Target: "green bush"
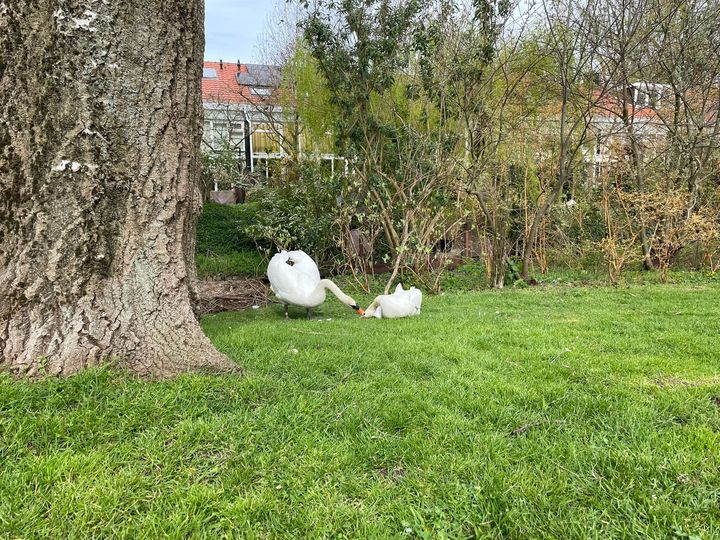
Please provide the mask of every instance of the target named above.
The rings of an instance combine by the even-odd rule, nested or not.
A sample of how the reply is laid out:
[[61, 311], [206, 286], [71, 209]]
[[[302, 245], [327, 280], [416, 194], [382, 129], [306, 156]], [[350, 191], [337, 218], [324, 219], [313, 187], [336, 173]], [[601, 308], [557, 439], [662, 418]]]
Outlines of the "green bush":
[[201, 181], [205, 192], [209, 192], [215, 183], [220, 190], [230, 189], [233, 187], [247, 187], [243, 161], [238, 159], [238, 148], [226, 141], [221, 144], [219, 151], [205, 152], [201, 155]]
[[254, 221], [244, 230], [245, 234], [255, 239], [257, 244], [269, 247], [268, 251], [302, 249], [314, 258], [320, 268], [331, 271], [340, 253], [337, 241], [336, 224], [341, 206], [339, 197], [342, 192], [341, 178], [330, 174], [323, 170], [322, 164], [312, 161], [305, 161], [298, 165], [289, 163], [284, 165], [282, 174], [270, 179], [267, 184], [253, 191], [250, 195], [256, 208]]
[[243, 251], [254, 251], [258, 248], [255, 240], [246, 233], [247, 229], [257, 221], [257, 205], [251, 203], [239, 205], [223, 205], [208, 201], [204, 206], [203, 212], [199, 220], [197, 230], [197, 245], [196, 250], [198, 254], [211, 255], [225, 255]]

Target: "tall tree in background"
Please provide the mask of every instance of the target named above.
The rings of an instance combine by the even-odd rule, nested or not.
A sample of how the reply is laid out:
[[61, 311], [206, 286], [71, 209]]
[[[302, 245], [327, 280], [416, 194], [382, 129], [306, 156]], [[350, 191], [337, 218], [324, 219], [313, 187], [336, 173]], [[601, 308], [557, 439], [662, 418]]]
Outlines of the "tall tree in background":
[[428, 25], [427, 40], [423, 42], [422, 68], [425, 84], [442, 115], [442, 128], [462, 134], [455, 155], [466, 191], [476, 199], [480, 209], [477, 228], [488, 237], [486, 250], [489, 254], [489, 273], [493, 288], [503, 288], [510, 246], [513, 197], [511, 186], [516, 163], [508, 146], [520, 147], [519, 125], [525, 124], [525, 114], [510, 110], [517, 104], [527, 105], [525, 97], [529, 94], [523, 84], [536, 61], [521, 45], [526, 22], [518, 18], [516, 32], [504, 32], [508, 24], [511, 7], [508, 2], [481, 0], [468, 4], [452, 1], [443, 2], [436, 18]]
[[[601, 77], [608, 81], [612, 81], [608, 89], [609, 105], [606, 112], [617, 117], [619, 127], [612, 126], [609, 133], [600, 134], [600, 139], [620, 133], [622, 137], [625, 154], [628, 158], [626, 168], [638, 192], [642, 193], [646, 187], [646, 166], [642, 149], [642, 125], [638, 126], [638, 121], [632, 88], [632, 84], [642, 80], [642, 67], [652, 62], [645, 53], [644, 47], [657, 22], [649, 13], [649, 3], [644, 0], [609, 0], [598, 14], [594, 27], [597, 41], [597, 63]], [[638, 236], [642, 251], [644, 269], [650, 270], [654, 267], [651, 256], [646, 230], [640, 226]]]
[[196, 218], [201, 205], [197, 181], [201, 105], [200, 88], [203, 47], [203, 0], [125, 0], [121, 2], [70, 0], [15, 0], [0, 4], [0, 367], [21, 375], [67, 375], [116, 357], [120, 365], [145, 376], [170, 376], [191, 370], [236, 371], [237, 366], [215, 350], [202, 332], [191, 307], [194, 276], [194, 241]]
[[461, 192], [452, 156], [458, 137], [456, 133], [440, 128], [436, 107], [424, 92], [418, 60], [420, 43], [424, 38], [424, 22], [434, 11], [428, 0], [409, 0], [405, 2], [386, 0], [315, 0], [302, 3], [305, 9], [301, 22], [305, 39], [330, 92], [331, 103], [337, 110], [334, 133], [337, 151], [348, 159], [363, 198], [362, 206], [380, 221], [393, 272], [386, 286], [386, 293], [401, 270], [411, 272], [429, 288], [438, 289], [437, 269], [444, 267], [443, 255], [434, 253], [432, 249], [462, 221]]
[[659, 0], [648, 0], [648, 16], [653, 22], [653, 31], [644, 44], [645, 56], [653, 60], [641, 64], [643, 79], [662, 83], [661, 92], [648, 92], [647, 97], [658, 129], [665, 133], [664, 141], [655, 144], [647, 197], [643, 200], [638, 212], [644, 220], [643, 233], [646, 229], [653, 232], [647, 240], [657, 263], [661, 279], [665, 282], [670, 265], [684, 248], [695, 245], [699, 255], [699, 249], [709, 236], [720, 234], [717, 203], [718, 167], [720, 155], [720, 30], [717, 23], [720, 13], [720, 6], [714, 0], [696, 0], [679, 3], [670, 3]]
[[594, 21], [601, 6], [597, 0], [545, 0], [542, 4], [545, 41], [542, 45], [553, 64], [547, 73], [545, 83], [557, 92], [555, 117], [550, 120], [550, 130], [555, 133], [557, 150], [556, 167], [536, 203], [534, 212], [524, 242], [521, 278], [528, 279], [533, 255], [541, 226], [555, 203], [559, 201], [564, 189], [569, 189], [581, 163], [582, 151], [591, 133], [593, 111], [605, 94], [606, 87], [598, 87], [595, 80], [596, 37], [592, 30]]
[[655, 61], [643, 63], [641, 70], [644, 79], [663, 83], [668, 89], [661, 98], [661, 106], [654, 107], [658, 121], [667, 132], [667, 151], [663, 157], [663, 175], [677, 183], [674, 187], [687, 191], [686, 214], [688, 218], [702, 205], [708, 182], [717, 179], [717, 155], [720, 144], [720, 28], [717, 23], [720, 16], [720, 4], [711, 0], [696, 0], [676, 4], [655, 0], [649, 1], [650, 16], [655, 23], [655, 30], [647, 41], [647, 54]]

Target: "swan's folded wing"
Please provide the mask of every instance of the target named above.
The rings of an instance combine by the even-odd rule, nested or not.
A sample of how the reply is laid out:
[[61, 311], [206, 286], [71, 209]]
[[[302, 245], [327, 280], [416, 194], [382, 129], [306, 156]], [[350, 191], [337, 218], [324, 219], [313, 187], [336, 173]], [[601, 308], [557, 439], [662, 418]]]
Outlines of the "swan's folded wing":
[[293, 263], [292, 268], [299, 273], [307, 276], [312, 279], [315, 285], [320, 281], [320, 274], [317, 266], [313, 259], [302, 250], [288, 252], [288, 257]]
[[283, 251], [274, 255], [268, 264], [267, 275], [270, 282], [271, 289], [280, 300], [291, 302], [294, 296], [293, 291], [297, 291], [297, 277], [298, 273], [293, 271], [294, 267], [287, 263], [291, 255], [287, 251]]
[[382, 318], [399, 318], [411, 316], [419, 314], [422, 301], [422, 292], [414, 287], [408, 290], [404, 290], [399, 285], [394, 294], [378, 297], [378, 302], [381, 308]]
[[267, 276], [270, 282], [272, 291], [277, 294], [278, 290], [282, 289], [285, 284], [287, 273], [284, 268], [291, 268], [287, 263], [289, 256], [288, 252], [283, 250], [272, 257], [268, 265], [267, 272]]
[[[284, 251], [273, 256], [268, 266], [267, 274], [274, 294], [283, 302], [295, 305], [306, 305], [311, 294], [315, 291], [320, 280], [319, 273], [316, 266], [312, 260], [302, 252], [288, 252]], [[288, 264], [289, 259], [293, 264]], [[309, 259], [309, 263], [305, 259]]]
[[381, 308], [383, 318], [399, 318], [409, 316], [415, 311], [415, 307], [408, 301], [405, 294], [392, 294], [379, 297], [378, 302]]

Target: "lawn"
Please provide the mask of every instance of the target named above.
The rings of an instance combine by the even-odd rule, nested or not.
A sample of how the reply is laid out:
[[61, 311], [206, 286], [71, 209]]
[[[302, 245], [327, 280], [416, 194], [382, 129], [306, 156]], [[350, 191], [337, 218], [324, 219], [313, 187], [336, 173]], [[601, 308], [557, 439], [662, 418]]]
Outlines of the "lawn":
[[466, 292], [427, 298], [421, 317], [396, 321], [360, 320], [333, 299], [319, 311], [320, 319], [283, 321], [281, 307], [207, 316], [203, 326], [217, 346], [248, 369], [245, 377], [188, 377], [149, 384], [109, 370], [97, 370], [69, 379], [29, 383], [0, 378], [0, 537], [17, 538], [542, 538], [719, 538], [720, 530], [720, 292], [715, 284], [692, 283], [665, 287], [652, 285], [623, 288], [546, 287], [500, 292]]

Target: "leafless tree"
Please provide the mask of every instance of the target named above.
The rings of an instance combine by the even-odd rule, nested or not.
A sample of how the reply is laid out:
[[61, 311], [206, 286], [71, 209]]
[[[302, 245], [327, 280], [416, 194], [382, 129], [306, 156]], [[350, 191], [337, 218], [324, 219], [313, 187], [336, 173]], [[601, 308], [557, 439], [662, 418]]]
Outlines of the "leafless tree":
[[544, 0], [542, 4], [544, 48], [551, 62], [546, 71], [546, 84], [555, 91], [557, 109], [554, 115], [546, 115], [546, 129], [555, 134], [557, 163], [547, 186], [536, 203], [530, 226], [526, 235], [523, 250], [522, 278], [527, 280], [540, 226], [554, 204], [559, 201], [564, 189], [570, 186], [583, 165], [582, 155], [592, 133], [591, 129], [594, 109], [605, 97], [609, 81], [597, 81], [595, 76], [596, 44], [605, 37], [593, 33], [593, 25], [604, 4], [597, 0]]

